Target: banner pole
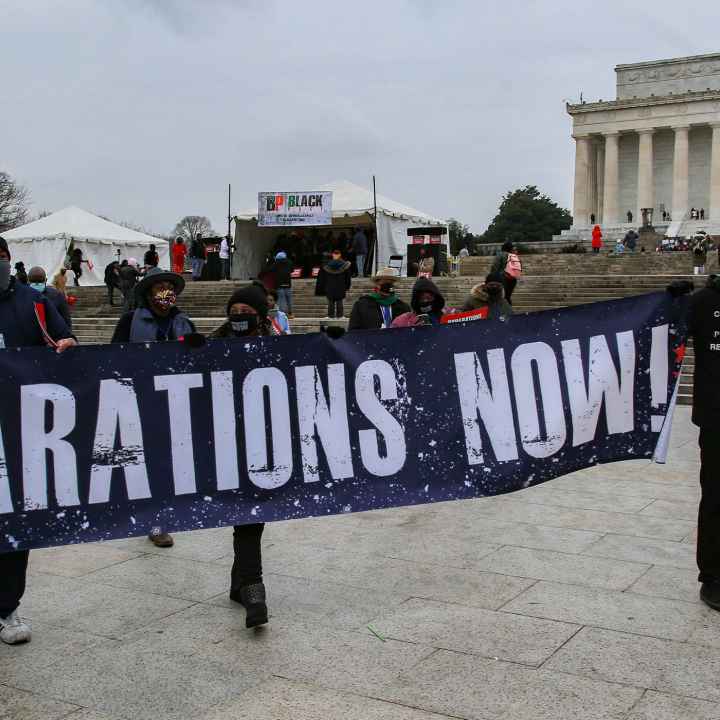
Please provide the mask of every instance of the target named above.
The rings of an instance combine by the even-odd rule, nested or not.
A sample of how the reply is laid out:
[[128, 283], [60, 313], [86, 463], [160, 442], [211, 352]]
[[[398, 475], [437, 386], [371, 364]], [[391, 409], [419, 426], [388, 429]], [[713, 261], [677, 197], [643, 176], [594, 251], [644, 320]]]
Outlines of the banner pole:
[[228, 184], [228, 214], [227, 218], [228, 224], [228, 229], [227, 234], [229, 238], [231, 234], [231, 184]]
[[373, 174], [372, 178], [373, 182], [373, 191], [374, 213], [375, 241], [374, 265], [375, 273], [377, 273], [379, 269], [379, 239], [378, 234], [377, 211], [376, 176]]

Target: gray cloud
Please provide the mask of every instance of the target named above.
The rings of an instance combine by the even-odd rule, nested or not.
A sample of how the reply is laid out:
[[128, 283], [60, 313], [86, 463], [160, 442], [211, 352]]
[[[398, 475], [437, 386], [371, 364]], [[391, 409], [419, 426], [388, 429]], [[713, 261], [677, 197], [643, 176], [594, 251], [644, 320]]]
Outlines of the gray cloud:
[[456, 216], [480, 231], [488, 224], [504, 191], [533, 182], [566, 206], [571, 203], [573, 149], [564, 99], [613, 97], [615, 63], [716, 51], [701, 29], [714, 26], [716, 4], [702, 0], [688, 13], [677, 13], [676, 4], [660, 0], [649, 9], [613, 0], [600, 7], [587, 1], [481, 3], [466, 1], [392, 0], [357, 3], [311, 0], [302, 3], [219, 0], [73, 0], [65, 3], [0, 1], [4, 104], [0, 115], [1, 163], [31, 188], [36, 210], [75, 205], [167, 233], [182, 214], [208, 214], [218, 229], [224, 228], [227, 182], [232, 182], [235, 210], [254, 205], [258, 189], [306, 187], [341, 178], [367, 185], [375, 172], [381, 193], [437, 215]]

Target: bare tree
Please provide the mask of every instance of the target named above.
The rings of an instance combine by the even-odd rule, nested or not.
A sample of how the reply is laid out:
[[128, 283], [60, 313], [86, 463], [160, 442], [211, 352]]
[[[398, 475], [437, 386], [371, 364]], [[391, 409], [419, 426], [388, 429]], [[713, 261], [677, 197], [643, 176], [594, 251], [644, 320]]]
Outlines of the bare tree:
[[174, 231], [174, 237], [181, 237], [185, 240], [186, 244], [190, 244], [200, 234], [204, 236], [212, 236], [213, 232], [210, 220], [204, 216], [184, 216], [176, 225]]
[[0, 171], [0, 232], [15, 228], [27, 222], [29, 218], [28, 210], [26, 206], [29, 198], [29, 194], [26, 188], [16, 183], [7, 172]]

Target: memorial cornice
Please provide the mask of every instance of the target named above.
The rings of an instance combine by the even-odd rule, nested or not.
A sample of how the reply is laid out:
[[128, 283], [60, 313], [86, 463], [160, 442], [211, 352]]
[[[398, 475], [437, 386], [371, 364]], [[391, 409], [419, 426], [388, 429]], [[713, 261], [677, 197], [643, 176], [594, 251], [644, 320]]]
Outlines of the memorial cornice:
[[679, 94], [674, 94], [663, 96], [656, 96], [588, 103], [573, 104], [567, 103], [566, 107], [568, 114], [573, 115], [596, 112], [606, 110], [613, 110], [671, 105], [680, 103], [695, 102], [706, 100], [720, 100], [720, 90], [706, 90], [704, 91], [695, 91]]

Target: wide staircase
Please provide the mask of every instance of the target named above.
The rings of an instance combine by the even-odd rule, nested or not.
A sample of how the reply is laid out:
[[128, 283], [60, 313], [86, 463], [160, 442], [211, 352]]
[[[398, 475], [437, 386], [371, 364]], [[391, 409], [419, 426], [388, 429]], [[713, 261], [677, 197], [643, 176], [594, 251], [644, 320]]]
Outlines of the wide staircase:
[[[513, 296], [514, 312], [532, 312], [627, 297], [664, 289], [673, 278], [692, 278], [691, 256], [687, 253], [669, 253], [663, 255], [648, 257], [609, 258], [602, 256], [529, 255], [524, 258], [524, 274]], [[117, 305], [109, 306], [105, 287], [85, 287], [73, 290], [78, 299], [73, 309], [74, 330], [81, 343], [104, 343], [109, 342], [122, 309]], [[246, 282], [191, 282], [188, 277], [188, 284], [178, 303], [192, 318], [200, 332], [209, 333], [223, 322], [227, 300], [235, 288], [243, 286]], [[291, 325], [294, 333], [317, 332], [327, 311], [325, 299], [314, 295], [315, 280], [297, 280], [293, 282], [294, 316]], [[459, 307], [464, 303], [474, 285], [481, 282], [493, 258], [465, 258], [459, 276], [434, 278], [450, 307]], [[682, 372], [679, 402], [690, 402], [694, 353], [689, 349]], [[345, 313], [348, 317], [354, 300], [373, 289], [370, 279], [354, 279], [345, 302]], [[398, 295], [409, 302], [414, 278], [400, 278], [397, 284]], [[622, 273], [616, 269], [619, 263], [628, 272]], [[709, 266], [708, 271], [713, 271], [716, 266]], [[121, 300], [116, 293], [115, 303]]]

